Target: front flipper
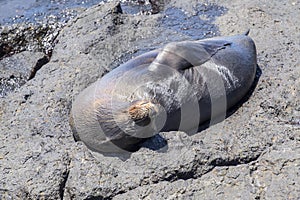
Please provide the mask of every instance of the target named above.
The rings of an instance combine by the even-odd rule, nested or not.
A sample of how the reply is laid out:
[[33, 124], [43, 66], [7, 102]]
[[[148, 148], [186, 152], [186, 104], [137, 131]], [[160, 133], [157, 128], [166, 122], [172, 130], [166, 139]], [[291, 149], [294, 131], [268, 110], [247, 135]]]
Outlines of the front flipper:
[[221, 40], [207, 40], [205, 41], [193, 41], [177, 42], [171, 43], [165, 46], [155, 59], [152, 64], [157, 65], [165, 65], [173, 68], [180, 71], [196, 66], [199, 66], [204, 63], [211, 59], [212, 56], [216, 54], [219, 50], [224, 49], [232, 43]]

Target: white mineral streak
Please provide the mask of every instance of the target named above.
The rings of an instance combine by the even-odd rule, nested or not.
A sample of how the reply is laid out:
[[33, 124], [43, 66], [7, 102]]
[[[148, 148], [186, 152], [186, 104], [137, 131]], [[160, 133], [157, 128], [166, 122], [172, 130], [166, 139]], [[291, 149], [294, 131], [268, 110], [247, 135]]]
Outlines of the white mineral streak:
[[227, 85], [231, 88], [232, 87], [236, 87], [236, 85], [238, 82], [238, 78], [231, 73], [229, 69], [224, 66], [215, 64], [214, 62], [207, 62], [203, 64], [203, 67], [208, 68], [206, 69], [212, 70], [217, 73], [221, 76], [223, 80], [225, 80]]

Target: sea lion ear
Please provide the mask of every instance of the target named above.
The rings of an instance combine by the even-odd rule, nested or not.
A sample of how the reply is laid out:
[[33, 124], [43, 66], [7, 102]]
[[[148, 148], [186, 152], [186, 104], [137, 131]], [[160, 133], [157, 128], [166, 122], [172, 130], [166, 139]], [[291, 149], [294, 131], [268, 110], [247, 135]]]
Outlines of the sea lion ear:
[[151, 101], [143, 100], [139, 101], [137, 101], [132, 104], [128, 109], [128, 113], [130, 117], [136, 124], [140, 126], [144, 126], [148, 125], [151, 121], [151, 117], [156, 113], [155, 106]]

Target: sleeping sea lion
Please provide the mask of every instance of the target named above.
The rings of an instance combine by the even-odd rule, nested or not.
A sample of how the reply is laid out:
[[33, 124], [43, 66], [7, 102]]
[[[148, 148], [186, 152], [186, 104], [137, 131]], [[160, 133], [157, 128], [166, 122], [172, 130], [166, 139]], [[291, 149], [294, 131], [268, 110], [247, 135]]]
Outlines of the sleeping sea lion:
[[196, 130], [200, 124], [217, 116], [225, 116], [226, 110], [242, 99], [249, 89], [254, 80], [257, 65], [256, 50], [253, 40], [249, 37], [248, 32], [241, 35], [213, 38], [195, 41], [189, 41], [175, 42], [168, 44], [162, 48], [138, 56], [121, 65], [105, 75], [80, 93], [73, 103], [70, 118], [70, 122], [75, 138], [84, 142], [89, 149], [103, 153], [111, 153], [135, 150], [139, 143], [159, 132], [175, 130], [190, 131]]

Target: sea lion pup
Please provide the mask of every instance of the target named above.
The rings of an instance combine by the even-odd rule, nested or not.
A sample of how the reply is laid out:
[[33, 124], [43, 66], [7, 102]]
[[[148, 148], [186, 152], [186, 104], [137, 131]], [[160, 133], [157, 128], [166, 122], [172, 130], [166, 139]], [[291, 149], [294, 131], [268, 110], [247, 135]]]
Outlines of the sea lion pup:
[[213, 38], [195, 41], [187, 41], [170, 43], [163, 48], [143, 54], [121, 65], [104, 76], [80, 93], [73, 103], [71, 112], [70, 123], [76, 139], [84, 142], [90, 150], [105, 153], [110, 153], [135, 150], [140, 142], [161, 131], [180, 130], [187, 131], [195, 129], [203, 122], [209, 120], [211, 116], [224, 115], [225, 111], [238, 102], [248, 91], [254, 80], [257, 65], [256, 50], [253, 40], [249, 37], [248, 32], [241, 35]]

